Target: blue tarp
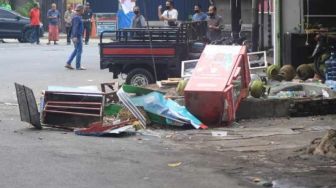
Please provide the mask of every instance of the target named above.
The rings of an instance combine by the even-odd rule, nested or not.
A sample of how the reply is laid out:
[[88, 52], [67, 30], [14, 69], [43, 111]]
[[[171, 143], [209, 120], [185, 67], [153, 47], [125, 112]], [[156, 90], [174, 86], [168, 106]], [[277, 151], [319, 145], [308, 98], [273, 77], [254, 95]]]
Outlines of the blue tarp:
[[144, 107], [145, 111], [147, 111], [151, 113], [159, 115], [166, 118], [166, 123], [174, 125], [179, 123], [184, 124], [190, 124], [197, 129], [203, 128], [201, 129], [207, 128], [207, 127], [188, 111], [184, 106], [180, 106], [179, 104], [174, 101], [170, 99], [166, 99], [163, 94], [156, 92], [151, 92], [149, 94], [137, 97], [132, 97], [131, 99], [132, 103], [136, 106], [140, 106]]
[[119, 10], [117, 13], [118, 21], [118, 29], [130, 28], [131, 26], [131, 24], [132, 18], [136, 15], [132, 12], [127, 13], [129, 14], [125, 14], [123, 10]]

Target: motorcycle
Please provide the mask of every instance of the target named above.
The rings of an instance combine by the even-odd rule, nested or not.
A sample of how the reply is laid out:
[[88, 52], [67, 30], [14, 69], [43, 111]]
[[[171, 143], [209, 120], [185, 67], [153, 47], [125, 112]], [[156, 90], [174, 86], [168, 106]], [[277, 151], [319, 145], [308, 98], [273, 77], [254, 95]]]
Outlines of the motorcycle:
[[325, 69], [324, 65], [326, 60], [330, 58], [332, 52], [335, 52], [336, 46], [336, 35], [325, 32], [325, 30], [320, 30], [315, 37], [315, 40], [317, 43], [311, 57], [313, 59], [314, 65], [314, 70], [316, 75], [323, 81], [325, 81]]

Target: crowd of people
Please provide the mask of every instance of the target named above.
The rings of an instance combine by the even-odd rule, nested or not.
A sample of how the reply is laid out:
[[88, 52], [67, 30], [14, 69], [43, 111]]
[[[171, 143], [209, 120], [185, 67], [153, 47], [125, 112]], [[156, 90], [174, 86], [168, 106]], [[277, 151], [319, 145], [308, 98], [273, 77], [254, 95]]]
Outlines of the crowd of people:
[[[70, 56], [65, 66], [66, 68], [70, 69], [85, 70], [85, 68], [81, 66], [81, 57], [83, 46], [83, 39], [86, 46], [89, 42], [92, 26], [92, 19], [93, 13], [90, 7], [90, 3], [86, 3], [85, 6], [81, 5], [76, 6], [75, 10], [73, 10], [71, 5], [68, 5], [63, 17], [65, 25], [66, 35], [67, 35], [66, 39], [68, 46], [72, 42], [74, 45], [74, 50]], [[221, 38], [221, 30], [223, 26], [223, 22], [221, 16], [217, 15], [217, 10], [214, 5], [210, 5], [208, 9], [208, 13], [203, 12], [201, 5], [194, 5], [194, 13], [192, 17], [192, 21], [207, 21], [208, 25], [207, 38], [210, 41], [214, 41]], [[47, 13], [48, 23], [48, 41], [47, 45], [50, 45], [52, 41], [54, 45], [58, 45], [59, 35], [59, 30], [62, 17], [61, 13], [57, 9], [57, 5], [53, 3]], [[163, 7], [161, 6], [158, 7], [158, 18], [163, 22], [165, 27], [173, 27], [178, 26], [178, 11], [174, 6], [174, 2], [170, 0], [167, 0], [165, 6], [166, 6], [164, 11], [162, 11]], [[39, 35], [40, 37], [40, 8], [38, 3], [35, 3], [29, 14], [31, 22], [31, 25], [34, 31], [32, 43], [40, 44]], [[135, 15], [132, 20], [131, 25], [132, 28], [138, 28], [147, 27], [146, 18], [142, 15], [139, 7], [135, 6], [133, 10]], [[76, 58], [76, 63], [75, 68], [71, 66], [71, 62]]]
[[[71, 45], [71, 40], [74, 45], [74, 49], [66, 63], [65, 67], [69, 69], [84, 70], [86, 69], [81, 66], [81, 58], [83, 47], [83, 36], [85, 32], [85, 39], [84, 41], [86, 45], [88, 44], [91, 32], [91, 25], [92, 11], [90, 8], [90, 4], [86, 2], [85, 6], [81, 5], [76, 6], [75, 10], [73, 10], [71, 5], [68, 5], [63, 17], [65, 25], [67, 38], [67, 44]], [[53, 3], [47, 13], [48, 23], [48, 41], [47, 45], [50, 45], [52, 41], [56, 46], [59, 39], [59, 31], [62, 15], [57, 9], [57, 4]], [[36, 43], [38, 46], [40, 43], [39, 37], [40, 35], [40, 31], [41, 15], [40, 10], [39, 3], [35, 3], [29, 14], [30, 19], [30, 23], [33, 30], [33, 34], [31, 42], [32, 44]], [[71, 66], [72, 61], [76, 58], [76, 63], [75, 68]]]
[[[208, 13], [206, 13], [202, 11], [202, 7], [199, 5], [195, 5], [194, 8], [194, 13], [192, 16], [192, 21], [207, 21], [208, 25], [207, 38], [210, 42], [215, 41], [221, 39], [222, 35], [221, 36], [221, 31], [223, 27], [223, 21], [221, 16], [217, 15], [217, 9], [214, 5], [210, 5], [208, 9]], [[170, 0], [167, 0], [165, 5], [166, 5], [165, 9], [162, 13], [162, 8], [161, 4], [158, 8], [158, 17], [160, 20], [164, 22], [164, 26], [177, 26], [178, 24], [178, 11], [174, 6], [174, 2]], [[137, 28], [146, 27], [146, 21], [143, 15], [141, 15], [140, 8], [137, 6], [135, 6], [133, 11], [135, 14], [134, 18], [133, 16], [131, 27], [133, 28]]]

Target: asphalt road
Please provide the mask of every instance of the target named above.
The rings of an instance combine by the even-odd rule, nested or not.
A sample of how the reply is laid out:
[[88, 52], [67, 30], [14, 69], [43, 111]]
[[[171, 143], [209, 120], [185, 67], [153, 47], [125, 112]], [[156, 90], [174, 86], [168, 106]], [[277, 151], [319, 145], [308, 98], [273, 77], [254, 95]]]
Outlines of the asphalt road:
[[[14, 89], [14, 81], [30, 87], [34, 90], [36, 96], [49, 85], [73, 86], [94, 85], [112, 80], [112, 75], [106, 71], [99, 70], [98, 45], [94, 43], [84, 47], [83, 64], [88, 70], [84, 71], [70, 71], [65, 69], [64, 65], [73, 47], [67, 46], [63, 43], [57, 46], [47, 46], [44, 41], [41, 46], [26, 44], [20, 44], [10, 40], [9, 43], [0, 44], [0, 132], [0, 188], [40, 188], [53, 187], [86, 188], [97, 187], [101, 188], [108, 187], [136, 187], [140, 188], [157, 187], [164, 188], [179, 187], [205, 187], [236, 188], [243, 187], [241, 183], [222, 172], [226, 170], [219, 157], [203, 152], [186, 149], [183, 145], [175, 144], [155, 136], [134, 136], [119, 138], [101, 138], [77, 136], [71, 132], [49, 129], [35, 130], [25, 123], [20, 122]], [[183, 162], [179, 167], [168, 167], [168, 163]]]

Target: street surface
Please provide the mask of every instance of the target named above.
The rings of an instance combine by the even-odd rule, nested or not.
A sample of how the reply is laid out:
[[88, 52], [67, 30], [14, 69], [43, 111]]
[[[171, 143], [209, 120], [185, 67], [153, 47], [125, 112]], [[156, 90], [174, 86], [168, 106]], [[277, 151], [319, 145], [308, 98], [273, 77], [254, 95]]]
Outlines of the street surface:
[[[196, 188], [200, 187], [212, 188], [216, 187], [225, 188], [251, 187], [251, 185], [227, 175], [220, 156], [211, 155], [206, 151], [188, 149], [183, 144], [161, 139], [154, 134], [145, 136], [141, 135], [118, 138], [103, 138], [78, 136], [71, 132], [51, 129], [35, 130], [29, 125], [20, 121], [14, 87], [14, 82], [26, 85], [34, 90], [36, 98], [39, 98], [40, 92], [50, 85], [77, 86], [98, 85], [102, 82], [111, 81], [112, 75], [106, 70], [99, 70], [99, 54], [97, 41], [93, 41], [89, 46], [84, 46], [82, 65], [89, 70], [83, 71], [71, 71], [64, 68], [65, 63], [73, 48], [72, 46], [67, 46], [64, 41], [57, 45], [46, 46], [46, 41], [42, 41], [42, 45], [20, 44], [13, 40], [5, 40], [9, 43], [0, 44], [0, 76], [0, 170], [0, 188], [88, 188], [121, 187], [126, 188], [133, 187], [142, 188], [157, 187]], [[169, 168], [168, 163], [182, 162], [180, 166]]]

